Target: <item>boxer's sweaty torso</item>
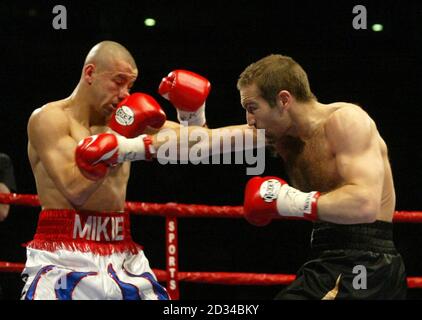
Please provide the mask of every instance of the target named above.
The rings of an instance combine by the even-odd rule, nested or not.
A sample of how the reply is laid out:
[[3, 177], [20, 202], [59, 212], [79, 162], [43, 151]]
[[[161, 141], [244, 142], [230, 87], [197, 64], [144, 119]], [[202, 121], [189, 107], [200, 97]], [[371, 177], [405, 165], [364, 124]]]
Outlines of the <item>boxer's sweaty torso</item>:
[[[80, 209], [83, 210], [106, 211], [119, 211], [123, 210], [126, 193], [126, 189], [129, 176], [130, 162], [126, 162], [113, 168], [102, 184]], [[28, 148], [28, 155], [36, 182], [37, 190], [43, 208], [64, 209], [71, 209], [72, 205], [70, 203], [57, 188], [48, 173], [35, 149], [31, 144], [31, 137], [29, 137]], [[65, 99], [45, 105], [39, 112], [49, 113], [54, 114], [54, 117], [61, 117], [60, 123], [64, 123], [64, 130], [68, 131], [69, 137], [73, 139], [76, 143], [87, 136], [100, 133], [105, 131], [105, 126], [89, 126], [89, 124], [82, 124], [72, 112], [72, 107], [67, 99]], [[74, 170], [79, 170], [74, 162]]]
[[[304, 141], [293, 137], [286, 137], [281, 143], [277, 145], [276, 150], [284, 161], [291, 185], [305, 192], [313, 191], [328, 192], [340, 187], [344, 184], [342, 179], [338, 172], [336, 165], [336, 157], [335, 152], [330, 146], [326, 136], [325, 127], [326, 120], [322, 125], [318, 128], [310, 138]], [[377, 216], [377, 220], [386, 221], [391, 222], [395, 207], [395, 195], [391, 169], [388, 157], [387, 147], [377, 130], [374, 123], [372, 122], [373, 129], [376, 130], [374, 137], [377, 141], [384, 164], [384, 182], [382, 196], [381, 208]], [[326, 106], [331, 109], [327, 114], [326, 121], [335, 110], [349, 105], [344, 103], [335, 103]]]

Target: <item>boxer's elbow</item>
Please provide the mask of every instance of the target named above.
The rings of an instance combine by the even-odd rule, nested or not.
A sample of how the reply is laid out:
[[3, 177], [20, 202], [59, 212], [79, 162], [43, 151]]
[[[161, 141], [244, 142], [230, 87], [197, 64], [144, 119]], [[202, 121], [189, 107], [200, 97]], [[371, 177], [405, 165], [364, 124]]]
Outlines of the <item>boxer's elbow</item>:
[[85, 204], [87, 199], [85, 197], [79, 196], [68, 197], [69, 202], [71, 203], [73, 207], [77, 209], [77, 208], [81, 208]]
[[87, 196], [86, 192], [84, 192], [77, 190], [73, 190], [75, 191], [68, 192], [67, 197], [68, 201], [72, 204], [73, 207], [78, 208], [82, 207], [87, 201], [89, 197]]
[[356, 214], [359, 216], [359, 220], [363, 223], [372, 223], [376, 221], [380, 206], [379, 200], [366, 196], [368, 195], [363, 195], [358, 201], [359, 201], [359, 205], [357, 206], [357, 210]]
[[72, 186], [68, 186], [63, 192], [63, 193], [72, 206], [76, 208], [82, 207], [85, 204], [89, 197], [85, 189], [81, 188], [81, 186], [77, 184], [76, 184]]
[[58, 184], [59, 188], [61, 192], [70, 203], [73, 207], [78, 208], [82, 207], [88, 200], [92, 194], [96, 191], [100, 184], [94, 181], [88, 180], [81, 175], [77, 170], [78, 174], [69, 175], [67, 179]]

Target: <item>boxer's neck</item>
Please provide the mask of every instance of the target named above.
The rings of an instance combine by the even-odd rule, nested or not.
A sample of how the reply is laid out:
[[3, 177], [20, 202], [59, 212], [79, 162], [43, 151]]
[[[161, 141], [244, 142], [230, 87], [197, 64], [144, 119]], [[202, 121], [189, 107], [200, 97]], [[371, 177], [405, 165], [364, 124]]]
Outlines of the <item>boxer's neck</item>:
[[104, 125], [106, 122], [106, 118], [101, 114], [97, 110], [91, 94], [83, 83], [80, 82], [75, 89], [69, 98], [72, 112], [74, 116], [79, 122], [85, 126], [89, 127], [95, 125]]
[[292, 120], [292, 124], [291, 128], [287, 134], [303, 140], [310, 138], [316, 130], [320, 127], [324, 120], [324, 116], [325, 112], [322, 108], [322, 104], [314, 100], [304, 103], [297, 103], [288, 110], [290, 116]]

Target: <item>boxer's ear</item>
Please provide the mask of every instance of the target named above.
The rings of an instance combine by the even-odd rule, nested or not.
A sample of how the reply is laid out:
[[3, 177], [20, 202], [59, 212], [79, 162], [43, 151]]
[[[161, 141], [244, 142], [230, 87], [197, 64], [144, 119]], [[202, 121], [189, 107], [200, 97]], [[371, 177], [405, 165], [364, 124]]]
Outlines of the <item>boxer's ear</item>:
[[83, 69], [83, 77], [86, 82], [90, 85], [91, 85], [93, 81], [93, 77], [95, 69], [95, 65], [93, 64], [86, 64]]
[[285, 90], [282, 90], [278, 93], [277, 98], [277, 99], [282, 109], [285, 110], [289, 108], [292, 100], [292, 96], [289, 91]]

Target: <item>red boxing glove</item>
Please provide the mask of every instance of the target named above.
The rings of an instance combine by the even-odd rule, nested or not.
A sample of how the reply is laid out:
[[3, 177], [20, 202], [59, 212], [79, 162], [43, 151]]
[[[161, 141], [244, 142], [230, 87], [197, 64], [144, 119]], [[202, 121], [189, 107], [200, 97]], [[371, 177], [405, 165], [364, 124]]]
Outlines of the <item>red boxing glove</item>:
[[75, 160], [82, 174], [88, 179], [96, 181], [101, 179], [107, 175], [109, 168], [109, 166], [117, 163], [118, 151], [118, 143], [115, 135], [106, 133], [87, 137], [79, 142], [75, 154]]
[[257, 226], [264, 226], [271, 222], [272, 219], [278, 217], [304, 219], [313, 221], [317, 220], [317, 203], [320, 193], [315, 191], [307, 193], [302, 192], [290, 186], [282, 179], [275, 177], [254, 177], [248, 181], [245, 189], [244, 208], [244, 213], [245, 217], [248, 222]]
[[150, 126], [158, 129], [162, 127], [166, 120], [166, 115], [154, 98], [144, 93], [133, 93], [119, 103], [109, 122], [108, 126], [115, 132], [127, 138], [133, 138], [142, 134], [145, 130], [147, 126]]
[[167, 77], [163, 78], [159, 86], [158, 93], [171, 102], [177, 111], [179, 122], [187, 121], [189, 125], [196, 125], [203, 126], [206, 124], [205, 113], [205, 103], [211, 88], [210, 82], [205, 78], [195, 73], [184, 70], [176, 70], [169, 73]]
[[152, 141], [151, 136], [143, 135], [130, 139], [110, 133], [102, 133], [97, 135], [87, 137], [79, 142], [75, 154], [75, 160], [82, 174], [88, 179], [96, 181], [105, 177], [108, 172], [109, 167], [125, 161], [146, 160], [150, 160], [155, 151], [152, 145]]

